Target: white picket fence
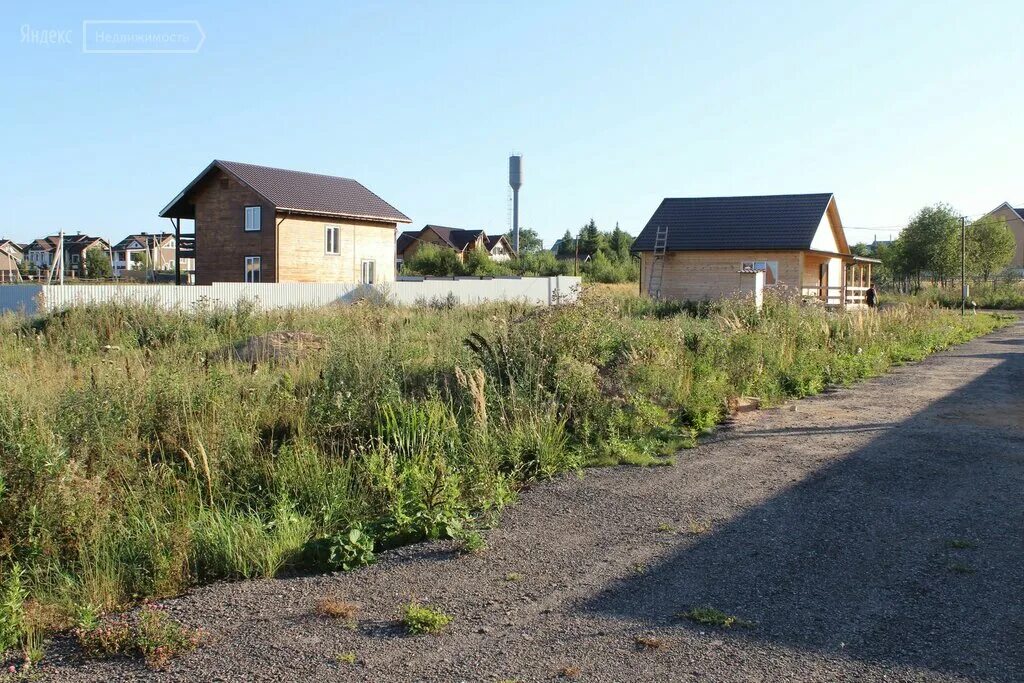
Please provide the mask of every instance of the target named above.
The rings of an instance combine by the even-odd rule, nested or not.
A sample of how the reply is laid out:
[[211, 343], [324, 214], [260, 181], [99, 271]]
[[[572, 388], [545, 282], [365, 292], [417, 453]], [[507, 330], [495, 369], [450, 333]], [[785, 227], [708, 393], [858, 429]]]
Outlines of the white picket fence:
[[469, 305], [493, 301], [521, 301], [532, 304], [551, 305], [574, 300], [579, 291], [581, 279], [577, 277], [556, 276], [532, 278], [477, 278], [407, 279], [370, 286], [340, 283], [292, 283], [270, 284], [217, 283], [207, 286], [183, 286], [143, 284], [83, 285], [41, 285], [25, 284], [0, 286], [0, 312], [23, 313], [30, 316], [74, 306], [112, 302], [153, 305], [170, 310], [183, 309], [232, 307], [246, 299], [260, 309], [315, 307], [349, 303], [369, 297], [385, 299], [398, 305], [414, 305], [438, 303]]

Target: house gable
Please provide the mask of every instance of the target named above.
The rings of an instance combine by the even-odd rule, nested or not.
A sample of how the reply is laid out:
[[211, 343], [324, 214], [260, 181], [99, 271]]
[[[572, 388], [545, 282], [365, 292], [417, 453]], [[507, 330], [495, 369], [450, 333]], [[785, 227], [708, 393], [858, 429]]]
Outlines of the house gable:
[[811, 241], [810, 250], [847, 254], [851, 253], [837, 209], [835, 199], [831, 198]]
[[1012, 233], [1016, 242], [1014, 256], [1010, 264], [1010, 268], [1024, 268], [1024, 208], [1014, 208], [1009, 203], [1005, 202], [989, 212], [986, 217], [1003, 218]]

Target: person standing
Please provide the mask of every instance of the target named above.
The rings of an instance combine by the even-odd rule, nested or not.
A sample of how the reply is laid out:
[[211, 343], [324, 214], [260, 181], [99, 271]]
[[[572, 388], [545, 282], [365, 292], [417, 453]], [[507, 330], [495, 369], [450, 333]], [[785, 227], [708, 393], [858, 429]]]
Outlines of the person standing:
[[877, 304], [877, 293], [874, 287], [873, 282], [869, 283], [869, 287], [866, 291], [865, 296], [866, 303], [869, 308], [875, 308]]

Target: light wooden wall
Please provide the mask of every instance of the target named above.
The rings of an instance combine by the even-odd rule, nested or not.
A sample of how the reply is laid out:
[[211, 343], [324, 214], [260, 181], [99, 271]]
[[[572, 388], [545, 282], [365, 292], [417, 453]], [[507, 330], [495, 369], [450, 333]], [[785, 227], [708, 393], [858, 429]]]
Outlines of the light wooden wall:
[[[395, 246], [396, 224], [349, 220], [345, 221], [321, 217], [291, 216], [278, 213], [279, 235], [280, 282], [327, 282], [352, 283], [360, 281], [362, 260], [367, 259], [376, 261], [376, 278], [378, 282], [395, 281]], [[339, 227], [339, 254], [326, 253], [326, 229], [327, 225]]]
[[[689, 251], [685, 252], [670, 252], [666, 255], [661, 288], [661, 296], [668, 299], [697, 301], [719, 299], [736, 293], [742, 287], [739, 272], [743, 261], [778, 261], [778, 283], [796, 288], [800, 285], [801, 266], [800, 251]], [[641, 252], [641, 293], [646, 294], [654, 261], [652, 252]]]

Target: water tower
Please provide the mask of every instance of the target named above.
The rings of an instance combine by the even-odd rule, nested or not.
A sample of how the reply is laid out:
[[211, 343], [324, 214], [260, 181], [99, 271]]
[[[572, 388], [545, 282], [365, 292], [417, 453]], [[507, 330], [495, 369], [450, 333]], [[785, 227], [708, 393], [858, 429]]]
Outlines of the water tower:
[[512, 189], [513, 195], [513, 242], [512, 247], [517, 256], [519, 253], [519, 241], [520, 237], [519, 228], [519, 213], [518, 200], [519, 190], [522, 184], [522, 155], [515, 154], [509, 157], [509, 183]]

